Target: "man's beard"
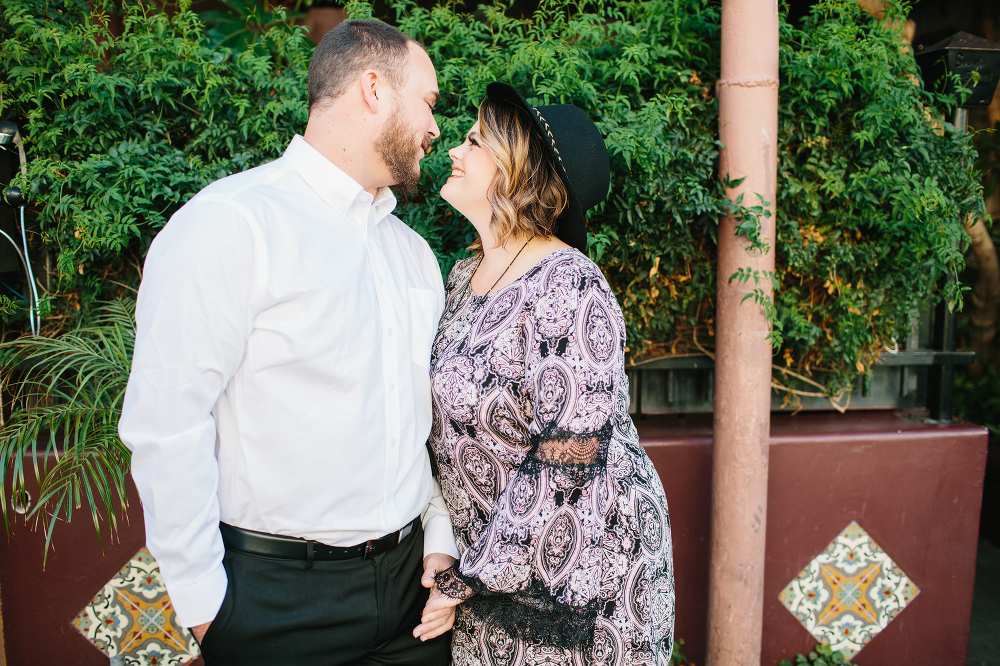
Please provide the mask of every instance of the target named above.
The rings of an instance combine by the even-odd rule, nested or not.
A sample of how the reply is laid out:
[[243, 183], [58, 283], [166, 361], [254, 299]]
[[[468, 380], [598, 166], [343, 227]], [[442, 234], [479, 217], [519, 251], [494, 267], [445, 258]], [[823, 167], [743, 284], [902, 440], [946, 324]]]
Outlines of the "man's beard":
[[417, 150], [413, 145], [412, 131], [405, 123], [401, 110], [397, 106], [388, 120], [381, 134], [377, 139], [374, 146], [379, 155], [387, 166], [394, 181], [393, 188], [394, 193], [404, 196], [409, 196], [415, 192], [420, 173], [419, 168], [419, 157], [416, 162]]

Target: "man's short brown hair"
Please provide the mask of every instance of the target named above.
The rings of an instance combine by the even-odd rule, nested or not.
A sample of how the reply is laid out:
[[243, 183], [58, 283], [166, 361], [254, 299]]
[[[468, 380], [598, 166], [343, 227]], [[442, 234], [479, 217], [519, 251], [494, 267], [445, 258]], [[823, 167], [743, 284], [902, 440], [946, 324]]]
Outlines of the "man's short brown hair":
[[311, 58], [308, 71], [309, 112], [317, 105], [340, 97], [360, 74], [367, 69], [377, 69], [395, 90], [400, 88], [407, 67], [410, 43], [419, 44], [413, 39], [394, 27], [375, 19], [356, 19], [344, 21], [325, 35], [317, 46]]

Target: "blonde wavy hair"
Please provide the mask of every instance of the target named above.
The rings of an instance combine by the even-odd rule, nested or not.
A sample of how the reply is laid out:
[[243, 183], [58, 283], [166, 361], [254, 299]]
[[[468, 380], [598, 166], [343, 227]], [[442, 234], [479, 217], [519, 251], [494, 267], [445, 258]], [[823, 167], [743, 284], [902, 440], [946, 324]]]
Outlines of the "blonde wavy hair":
[[[533, 122], [524, 111], [510, 104], [487, 99], [479, 107], [480, 142], [493, 158], [497, 166], [497, 172], [487, 194], [493, 211], [491, 226], [494, 236], [501, 246], [509, 241], [536, 235], [547, 238], [553, 235], [558, 219], [568, 205], [568, 193], [544, 142]], [[478, 240], [470, 246], [470, 250], [482, 250], [482, 240]]]

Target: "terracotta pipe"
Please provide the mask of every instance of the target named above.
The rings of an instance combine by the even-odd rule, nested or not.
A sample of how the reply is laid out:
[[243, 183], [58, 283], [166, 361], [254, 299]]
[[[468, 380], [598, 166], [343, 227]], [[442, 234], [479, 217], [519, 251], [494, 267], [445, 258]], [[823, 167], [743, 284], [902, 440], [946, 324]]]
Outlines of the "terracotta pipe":
[[[775, 218], [761, 218], [762, 237], [769, 247], [767, 252], [752, 252], [746, 239], [735, 234], [735, 220], [731, 214], [720, 222], [718, 252], [712, 518], [707, 666], [748, 666], [760, 663], [763, 599], [772, 351], [764, 308], [744, 296], [758, 286], [771, 296], [770, 280], [764, 278], [757, 284], [729, 280], [740, 267], [763, 271], [774, 271]], [[744, 205], [757, 205], [759, 192], [773, 209], [776, 191], [777, 114], [778, 93], [778, 16], [776, 0], [722, 0], [721, 76], [717, 86], [720, 120], [720, 176], [746, 180], [728, 193], [734, 201], [742, 192]]]

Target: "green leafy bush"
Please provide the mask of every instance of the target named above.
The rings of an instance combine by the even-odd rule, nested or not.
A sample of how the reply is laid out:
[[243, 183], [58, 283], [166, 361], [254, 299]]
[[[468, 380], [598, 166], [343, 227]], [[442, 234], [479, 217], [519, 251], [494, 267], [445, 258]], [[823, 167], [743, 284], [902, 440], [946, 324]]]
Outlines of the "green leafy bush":
[[[500, 78], [524, 89], [535, 104], [571, 102], [588, 111], [608, 139], [614, 177], [609, 201], [591, 217], [591, 255], [602, 265], [624, 308], [632, 353], [663, 353], [713, 346], [717, 220], [731, 207], [717, 181], [717, 111], [713, 84], [718, 77], [719, 16], [709, 2], [654, 0], [642, 3], [597, 3], [580, 12], [575, 4], [549, 0], [529, 19], [511, 19], [495, 8], [486, 9], [485, 20], [454, 14], [449, 8], [423, 9], [404, 1], [394, 5], [399, 26], [425, 43], [438, 65], [444, 96], [441, 146], [428, 161], [423, 195], [402, 213], [450, 259], [473, 233], [435, 194], [450, 164], [444, 152], [471, 123], [487, 82]], [[884, 349], [905, 337], [918, 312], [943, 294], [958, 307], [962, 301], [956, 276], [962, 265], [963, 218], [983, 206], [970, 138], [946, 127], [937, 106], [953, 101], [922, 89], [914, 60], [891, 22], [875, 21], [850, 0], [823, 0], [798, 28], [782, 20], [777, 216], [777, 292], [769, 311], [780, 364], [824, 382], [829, 396], [848, 390]], [[761, 207], [741, 205], [741, 211], [752, 221]], [[890, 19], [902, 7], [889, 5]], [[721, 174], [736, 180], [746, 174]]]
[[397, 25], [426, 45], [439, 72], [441, 140], [425, 164], [422, 195], [400, 211], [403, 218], [432, 242], [448, 267], [474, 237], [474, 229], [437, 196], [437, 189], [451, 171], [446, 149], [461, 142], [491, 81], [506, 80], [522, 90], [533, 104], [573, 103], [587, 111], [606, 137], [611, 160], [612, 180], [610, 199], [590, 219], [590, 254], [601, 265], [619, 296], [629, 327], [630, 352], [641, 353], [654, 344], [687, 337], [698, 323], [711, 327], [715, 282], [715, 254], [718, 219], [731, 208], [716, 175], [718, 153], [716, 105], [710, 82], [717, 78], [719, 19], [717, 9], [702, 1], [604, 2], [584, 6], [561, 0], [548, 0], [530, 18], [514, 19], [503, 14], [503, 5], [485, 9], [484, 20], [457, 14], [447, 7], [424, 9], [405, 1], [394, 4]]
[[842, 653], [825, 644], [821, 644], [816, 646], [815, 650], [806, 655], [798, 654], [793, 662], [788, 660], [783, 660], [779, 662], [779, 666], [847, 666], [851, 663], [844, 657]]
[[263, 0], [218, 0], [218, 4], [224, 8], [206, 10], [197, 14], [205, 25], [210, 45], [231, 48], [235, 52], [242, 52], [259, 42], [266, 46], [266, 34], [274, 28], [290, 28], [295, 20], [305, 17], [304, 12], [300, 11], [303, 0], [299, 0], [290, 8]]
[[684, 639], [679, 638], [675, 638], [672, 649], [672, 653], [669, 666], [685, 666], [688, 661], [686, 656], [679, 650], [685, 642]]
[[[398, 209], [401, 216], [431, 242], [446, 272], [472, 238], [473, 230], [436, 193], [449, 171], [447, 149], [460, 141], [490, 80], [509, 80], [537, 104], [573, 102], [591, 114], [607, 138], [614, 176], [610, 197], [591, 219], [591, 253], [607, 274], [624, 308], [632, 354], [657, 354], [713, 347], [717, 220], [732, 208], [719, 181], [715, 83], [719, 74], [719, 14], [709, 0], [600, 0], [584, 3], [547, 0], [528, 18], [510, 18], [501, 3], [467, 16], [448, 4], [431, 9], [396, 0], [387, 18], [424, 43], [437, 64], [443, 97], [437, 111], [443, 135], [426, 161], [420, 192]], [[304, 124], [307, 39], [280, 20], [239, 55], [213, 43], [186, 4], [170, 17], [142, 4], [125, 6], [125, 35], [112, 38], [81, 0], [7, 0], [0, 23], [0, 60], [5, 76], [0, 113], [21, 123], [28, 143], [32, 241], [55, 257], [47, 328], [71, 324], [81, 308], [113, 294], [117, 283], [136, 284], [139, 265], [151, 238], [174, 210], [210, 180], [272, 159]], [[957, 283], [946, 281], [961, 268], [962, 216], [982, 206], [970, 142], [942, 122], [938, 97], [921, 89], [912, 55], [901, 45], [897, 30], [862, 13], [853, 0], [822, 0], [799, 28], [782, 22], [778, 189], [776, 223], [777, 291], [770, 308], [778, 364], [821, 381], [834, 396], [866, 371], [883, 348], [904, 337], [917, 311], [944, 293], [958, 305], [961, 294]], [[369, 4], [352, 5], [354, 16], [372, 12]], [[751, 221], [753, 207], [740, 207]]]
[[[965, 239], [963, 221], [969, 213], [984, 209], [971, 139], [944, 124], [936, 106], [950, 101], [921, 88], [912, 54], [900, 42], [898, 31], [865, 15], [856, 2], [824, 0], [815, 7], [800, 29], [782, 24], [777, 227], [777, 270], [781, 285], [776, 301], [785, 361], [794, 367], [827, 372], [827, 391], [833, 394], [852, 385], [857, 373], [866, 371], [884, 348], [904, 339], [918, 311], [943, 292], [950, 304], [961, 307], [961, 293], [957, 275], [964, 265], [959, 244]], [[900, 5], [890, 5], [889, 18], [900, 15]]]
[[[56, 1], [14, 0], [4, 3], [0, 32], [0, 60], [3, 71], [1, 115], [20, 123], [28, 156], [29, 210], [33, 245], [42, 247], [55, 258], [48, 295], [49, 330], [63, 318], [73, 321], [81, 310], [121, 288], [115, 283], [137, 284], [140, 264], [153, 236], [179, 206], [210, 181], [278, 157], [292, 134], [303, 127], [307, 117], [305, 72], [309, 51], [299, 31], [270, 30], [256, 45], [237, 55], [225, 47], [211, 47], [199, 19], [183, 6], [171, 17], [154, 6], [127, 4], [124, 10], [124, 35], [112, 38], [105, 27], [108, 18], [79, 0]], [[0, 303], [10, 310], [12, 301]]]
[[27, 336], [0, 345], [3, 373], [0, 382], [16, 387], [15, 401], [33, 407], [16, 411], [3, 426], [0, 442], [0, 467], [5, 493], [1, 508], [5, 526], [11, 525], [6, 492], [9, 487], [13, 500], [26, 496], [26, 474], [33, 472], [38, 482], [40, 494], [30, 505], [27, 517], [44, 523], [47, 546], [59, 521], [71, 521], [74, 512], [86, 504], [100, 540], [102, 519], [113, 534], [117, 528], [116, 511], [126, 503], [125, 479], [130, 467], [130, 452], [119, 439], [117, 425], [130, 369], [135, 338], [134, 299], [126, 298], [97, 306], [91, 324], [53, 337]]

